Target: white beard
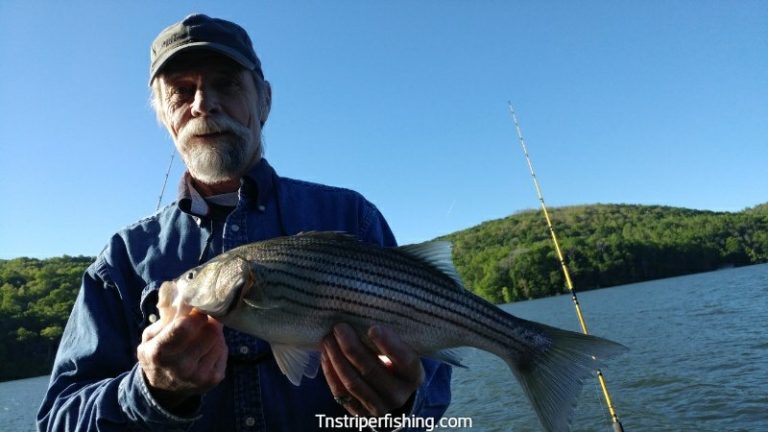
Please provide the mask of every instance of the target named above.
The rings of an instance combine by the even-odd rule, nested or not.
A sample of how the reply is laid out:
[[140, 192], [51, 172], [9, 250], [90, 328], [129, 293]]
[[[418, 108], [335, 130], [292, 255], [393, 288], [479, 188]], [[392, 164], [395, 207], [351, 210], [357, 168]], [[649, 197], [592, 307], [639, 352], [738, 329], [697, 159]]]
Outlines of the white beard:
[[[192, 177], [206, 184], [211, 184], [240, 179], [261, 155], [261, 143], [257, 135], [252, 134], [251, 130], [230, 118], [225, 116], [191, 119], [179, 133], [176, 140], [176, 145]], [[196, 136], [227, 131], [227, 134], [215, 137], [210, 137], [202, 139]]]

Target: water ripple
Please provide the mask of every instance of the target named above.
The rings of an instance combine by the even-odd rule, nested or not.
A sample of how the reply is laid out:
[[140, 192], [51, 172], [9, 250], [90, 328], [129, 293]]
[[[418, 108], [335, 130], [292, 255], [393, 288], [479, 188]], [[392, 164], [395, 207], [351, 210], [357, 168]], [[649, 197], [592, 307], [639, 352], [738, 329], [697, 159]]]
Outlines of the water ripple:
[[[592, 333], [626, 344], [631, 350], [619, 358], [608, 361], [604, 370], [615, 405], [627, 431], [747, 431], [768, 430], [768, 341], [765, 331], [768, 304], [768, 265], [758, 265], [582, 293], [579, 297]], [[538, 422], [503, 362], [485, 353], [474, 356], [471, 370], [456, 371], [454, 383], [454, 403], [449, 409], [449, 415], [471, 415], [475, 420], [475, 430], [539, 431]], [[518, 316], [573, 330], [578, 328], [568, 296], [504, 305], [505, 309]], [[573, 431], [604, 431], [610, 429], [610, 422], [594, 379], [585, 385], [573, 422]]]

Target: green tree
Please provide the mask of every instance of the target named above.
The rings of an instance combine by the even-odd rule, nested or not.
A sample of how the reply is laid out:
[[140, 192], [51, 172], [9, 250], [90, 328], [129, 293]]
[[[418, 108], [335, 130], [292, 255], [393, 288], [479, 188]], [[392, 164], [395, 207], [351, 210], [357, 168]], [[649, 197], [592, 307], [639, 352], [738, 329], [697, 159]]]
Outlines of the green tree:
[[4, 340], [0, 348], [0, 365], [13, 365], [13, 367], [0, 367], [0, 380], [14, 379], [44, 374], [50, 371], [54, 355], [79, 288], [79, 282], [85, 269], [94, 259], [87, 257], [69, 257], [66, 256], [44, 260], [29, 258], [19, 258], [11, 260], [0, 260], [0, 334]]
[[[768, 262], [768, 203], [741, 212], [713, 212], [661, 206], [617, 205], [593, 205], [550, 209], [550, 214], [575, 286], [579, 291], [717, 269], [723, 266], [737, 266]], [[493, 302], [506, 302], [561, 293], [565, 288], [564, 280], [541, 211], [524, 211], [502, 219], [491, 221], [442, 237], [455, 242], [454, 259], [458, 270], [468, 287], [481, 296]]]

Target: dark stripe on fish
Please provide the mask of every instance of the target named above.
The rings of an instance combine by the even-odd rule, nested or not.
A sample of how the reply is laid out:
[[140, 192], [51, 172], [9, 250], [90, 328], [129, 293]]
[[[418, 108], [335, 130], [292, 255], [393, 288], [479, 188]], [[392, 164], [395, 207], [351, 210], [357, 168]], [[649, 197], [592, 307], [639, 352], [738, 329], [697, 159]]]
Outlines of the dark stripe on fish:
[[[439, 307], [459, 305], [478, 315], [507, 329], [509, 333], [500, 332], [496, 328], [486, 325], [490, 329], [501, 335], [506, 341], [510, 334], [518, 333], [520, 324], [510, 322], [510, 316], [496, 307], [487, 305], [484, 301], [462, 292], [465, 288], [457, 285], [455, 281], [438, 270], [422, 263], [415, 271], [413, 264], [416, 260], [404, 253], [392, 254], [383, 253], [343, 242], [304, 241], [305, 246], [301, 249], [276, 248], [271, 252], [275, 254], [265, 261], [282, 263], [288, 260], [304, 260], [325, 265], [321, 267], [301, 266], [302, 268], [328, 274], [327, 268], [341, 267], [359, 273], [363, 273], [406, 285], [417, 285], [425, 291], [444, 301], [445, 305], [438, 305], [412, 291], [405, 292], [403, 290], [350, 276], [344, 276], [349, 279], [396, 291], [410, 297], [415, 297]], [[405, 274], [426, 283], [421, 283], [397, 277], [395, 272], [389, 273], [376, 272], [372, 269], [377, 267], [397, 269], [397, 273]], [[463, 318], [474, 320], [473, 315], [459, 312]], [[326, 259], [328, 256], [342, 259], [349, 262], [344, 262]], [[365, 254], [373, 260], [366, 261], [358, 257]], [[356, 266], [360, 262], [371, 264], [367, 267]], [[392, 265], [393, 260], [401, 263], [402, 267]], [[450, 288], [440, 287], [448, 283]], [[349, 253], [338, 253], [339, 249]], [[307, 254], [308, 251], [314, 252], [314, 255]], [[429, 271], [426, 276], [422, 270]], [[534, 343], [530, 339], [527, 343]], [[345, 275], [333, 272], [336, 275]]]
[[[447, 321], [471, 333], [477, 333], [480, 329], [471, 327], [458, 320], [454, 319], [449, 315], [457, 315], [479, 325], [483, 328], [502, 337], [489, 335], [487, 331], [480, 332], [487, 338], [503, 346], [512, 348], [522, 352], [527, 347], [525, 343], [518, 340], [491, 326], [484, 322], [475, 320], [470, 316], [465, 315], [455, 310], [450, 310], [451, 314], [439, 315], [429, 310], [417, 308], [414, 304], [392, 298], [367, 290], [356, 288], [348, 285], [321, 280], [299, 275], [289, 270], [270, 268], [269, 271], [279, 273], [290, 278], [297, 279], [312, 285], [322, 285], [382, 299], [417, 311], [434, 319]], [[417, 297], [411, 292], [392, 287], [385, 287], [390, 291], [396, 291], [404, 295], [408, 298], [417, 298], [424, 303], [428, 303], [439, 310], [446, 310], [444, 306], [438, 304], [430, 299]], [[349, 279], [356, 280], [339, 274], [326, 272], [323, 274], [331, 274]], [[376, 306], [365, 304], [368, 309], [375, 309]], [[382, 286], [367, 281], [366, 283], [382, 288]], [[299, 264], [292, 263], [293, 267], [303, 267]], [[510, 341], [519, 346], [510, 347]], [[307, 292], [311, 296], [319, 296], [321, 295]], [[385, 309], [395, 315], [395, 310]], [[409, 316], [404, 316], [408, 319], [414, 319]], [[512, 333], [517, 334], [517, 330]]]

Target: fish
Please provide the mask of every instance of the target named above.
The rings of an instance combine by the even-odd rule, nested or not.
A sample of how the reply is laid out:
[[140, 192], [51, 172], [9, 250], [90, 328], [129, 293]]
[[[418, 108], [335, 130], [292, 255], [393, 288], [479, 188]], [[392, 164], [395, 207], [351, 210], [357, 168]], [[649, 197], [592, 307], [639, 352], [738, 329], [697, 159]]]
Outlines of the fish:
[[314, 378], [318, 372], [320, 343], [336, 323], [348, 323], [369, 347], [375, 347], [365, 334], [372, 325], [384, 325], [392, 329], [421, 356], [462, 368], [460, 347], [472, 347], [492, 353], [504, 360], [523, 388], [545, 430], [550, 431], [568, 430], [583, 380], [597, 369], [604, 360], [627, 350], [623, 345], [602, 338], [564, 330], [516, 317], [467, 290], [453, 264], [451, 242], [433, 241], [391, 248], [386, 248], [363, 242], [353, 236], [338, 232], [307, 232], [244, 245], [229, 250], [161, 285], [158, 302], [161, 318], [194, 308], [239, 331], [250, 334], [269, 342], [278, 367], [294, 385], [300, 385], [303, 376]]

